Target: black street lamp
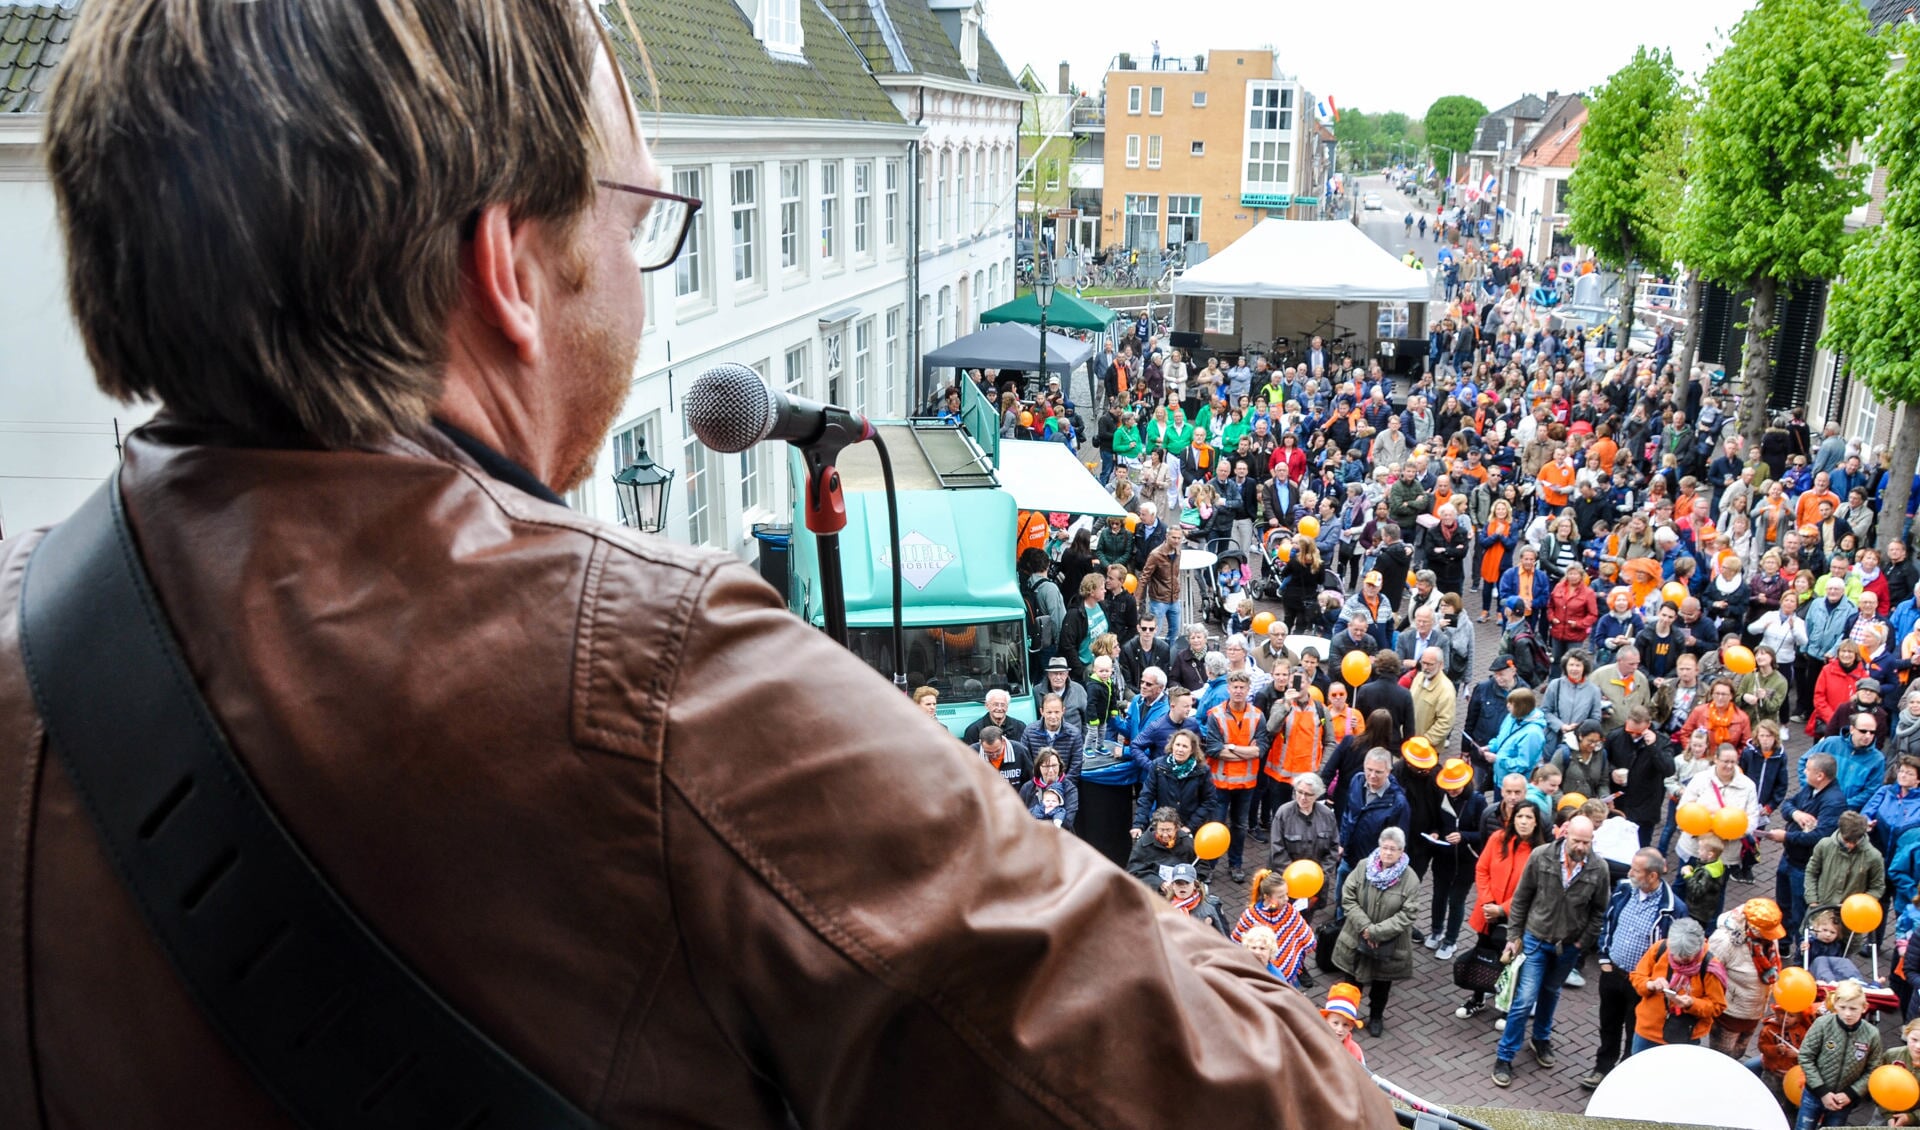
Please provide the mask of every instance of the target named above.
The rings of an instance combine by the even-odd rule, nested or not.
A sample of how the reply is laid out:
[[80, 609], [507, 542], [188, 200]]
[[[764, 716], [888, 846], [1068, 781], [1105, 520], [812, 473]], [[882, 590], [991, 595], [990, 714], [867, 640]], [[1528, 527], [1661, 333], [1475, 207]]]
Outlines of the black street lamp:
[[1039, 329], [1040, 335], [1040, 355], [1038, 380], [1036, 384], [1036, 392], [1047, 387], [1047, 315], [1054, 296], [1055, 280], [1051, 258], [1044, 258], [1039, 262], [1034, 285], [1034, 292], [1040, 315]]
[[665, 530], [667, 502], [674, 472], [660, 468], [647, 453], [644, 437], [636, 437], [637, 447], [635, 461], [612, 476], [616, 491], [620, 524], [644, 532], [657, 533]]

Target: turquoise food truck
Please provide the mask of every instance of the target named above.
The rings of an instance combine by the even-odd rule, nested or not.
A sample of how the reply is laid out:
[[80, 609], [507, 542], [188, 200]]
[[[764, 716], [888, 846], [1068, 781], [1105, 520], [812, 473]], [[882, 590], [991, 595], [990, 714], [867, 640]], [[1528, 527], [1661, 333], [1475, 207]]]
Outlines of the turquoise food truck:
[[[1015, 567], [1020, 512], [1104, 515], [1123, 512], [1071, 450], [1061, 443], [1003, 440], [994, 431], [984, 447], [966, 429], [930, 419], [876, 424], [893, 460], [898, 494], [905, 664], [908, 688], [929, 685], [939, 690], [938, 717], [956, 736], [983, 713], [985, 694], [995, 688], [1010, 692], [1013, 716], [1030, 722], [1037, 716], [1028, 674], [1028, 622]], [[838, 463], [848, 518], [840, 540], [850, 649], [883, 675], [893, 676], [892, 619], [893, 562], [879, 459], [871, 443], [843, 450]], [[794, 507], [788, 590], [790, 608], [816, 627], [825, 624], [819, 586], [818, 541], [804, 526], [804, 466], [796, 452], [789, 461]]]

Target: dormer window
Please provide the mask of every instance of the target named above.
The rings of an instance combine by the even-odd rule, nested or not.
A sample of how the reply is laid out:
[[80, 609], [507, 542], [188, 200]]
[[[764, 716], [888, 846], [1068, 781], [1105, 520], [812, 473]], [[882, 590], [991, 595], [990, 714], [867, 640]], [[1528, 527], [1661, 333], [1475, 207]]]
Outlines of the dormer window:
[[757, 15], [755, 21], [755, 35], [773, 55], [803, 59], [803, 34], [801, 20], [801, 0], [758, 0]]
[[976, 5], [965, 12], [962, 17], [962, 32], [959, 46], [962, 64], [969, 75], [977, 77], [979, 66], [979, 52], [980, 8]]

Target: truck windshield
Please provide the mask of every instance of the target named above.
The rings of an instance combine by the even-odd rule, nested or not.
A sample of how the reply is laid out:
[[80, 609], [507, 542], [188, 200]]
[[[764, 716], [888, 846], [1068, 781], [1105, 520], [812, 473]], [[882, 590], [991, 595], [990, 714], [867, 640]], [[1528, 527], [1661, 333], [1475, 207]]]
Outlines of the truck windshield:
[[[910, 626], [903, 628], [908, 687], [931, 685], [939, 691], [941, 705], [962, 702], [983, 702], [987, 690], [1004, 689], [1016, 698], [1028, 692], [1023, 620], [955, 624], [936, 627]], [[891, 628], [852, 628], [849, 632], [849, 648], [879, 673], [891, 678], [893, 663]]]

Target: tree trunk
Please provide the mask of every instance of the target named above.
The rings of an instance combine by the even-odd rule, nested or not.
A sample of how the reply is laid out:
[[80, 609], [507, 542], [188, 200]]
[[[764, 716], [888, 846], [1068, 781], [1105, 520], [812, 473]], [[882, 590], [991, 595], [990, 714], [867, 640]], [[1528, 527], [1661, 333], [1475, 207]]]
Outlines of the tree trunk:
[[1619, 356], [1623, 357], [1630, 353], [1631, 337], [1636, 315], [1635, 302], [1640, 272], [1631, 266], [1635, 261], [1635, 249], [1631, 238], [1622, 239], [1623, 261], [1623, 292], [1620, 302], [1620, 319]]
[[1777, 311], [1778, 280], [1762, 274], [1751, 281], [1752, 298], [1749, 308], [1746, 344], [1742, 375], [1742, 416], [1740, 430], [1752, 450], [1758, 448], [1764, 432], [1772, 366], [1771, 347]]
[[[1701, 309], [1704, 286], [1697, 271], [1689, 271], [1686, 278], [1684, 302], [1686, 317], [1676, 371], [1684, 377], [1690, 374], [1695, 361], [1703, 319]], [[1703, 397], [1707, 390], [1703, 387]]]
[[1901, 539], [1916, 461], [1920, 461], [1920, 425], [1920, 420], [1913, 419], [1915, 405], [1910, 402], [1900, 404], [1891, 447], [1888, 481], [1878, 522], [1878, 543], [1884, 557], [1888, 542]]

